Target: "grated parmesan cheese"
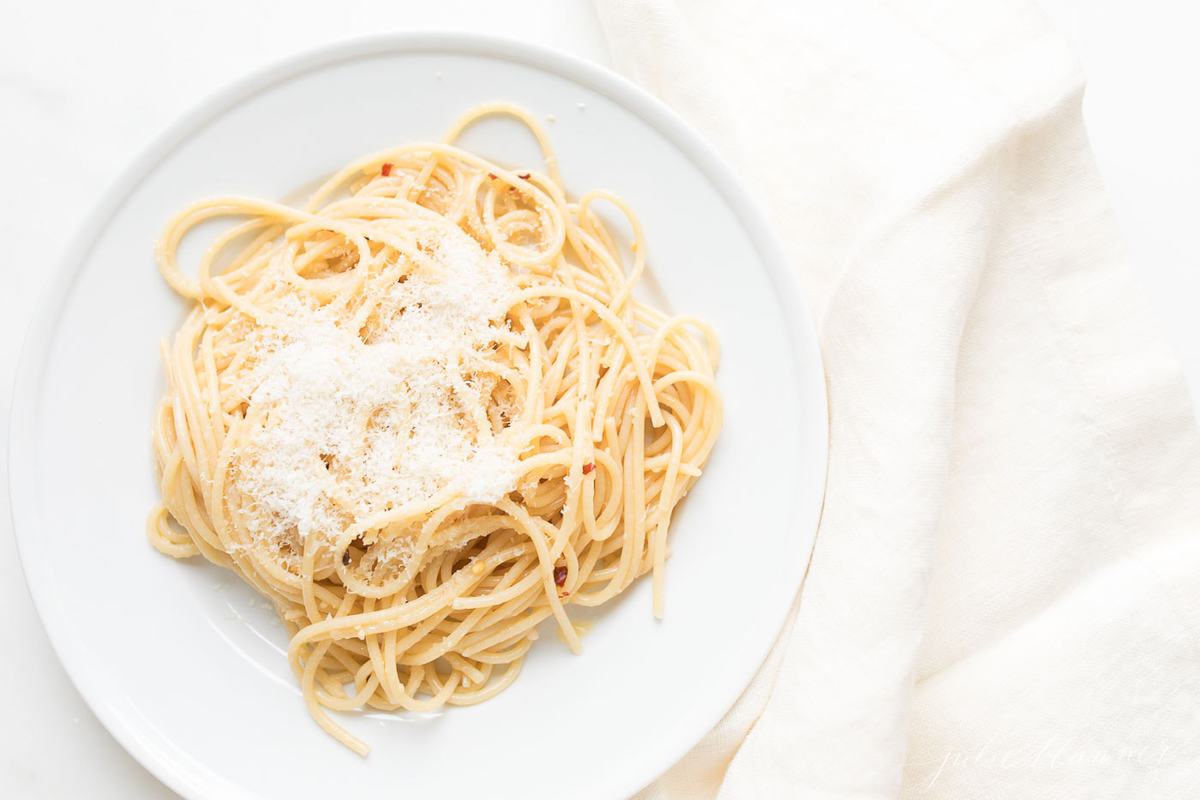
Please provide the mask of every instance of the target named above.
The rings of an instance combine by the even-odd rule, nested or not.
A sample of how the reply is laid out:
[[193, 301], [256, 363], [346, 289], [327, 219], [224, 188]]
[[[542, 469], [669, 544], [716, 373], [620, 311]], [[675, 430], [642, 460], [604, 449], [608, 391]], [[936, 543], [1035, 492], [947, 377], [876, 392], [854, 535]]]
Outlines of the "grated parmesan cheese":
[[[484, 367], [499, 335], [509, 332], [503, 315], [515, 286], [505, 266], [455, 226], [432, 226], [417, 237], [437, 269], [419, 268], [383, 291], [363, 331], [348, 329], [350, 315], [304, 304], [299, 297], [289, 295], [280, 326], [260, 328], [250, 340], [256, 366], [248, 373], [247, 394], [252, 408], [266, 411], [265, 423], [251, 431], [238, 456], [233, 483], [249, 508], [248, 529], [258, 538], [279, 541], [279, 537], [336, 536], [356, 520], [434, 496], [448, 488], [466, 503], [492, 503], [514, 488], [520, 469], [517, 449], [505, 435], [477, 422], [477, 414], [491, 403], [496, 380]], [[407, 544], [399, 540], [387, 548], [402, 558]]]

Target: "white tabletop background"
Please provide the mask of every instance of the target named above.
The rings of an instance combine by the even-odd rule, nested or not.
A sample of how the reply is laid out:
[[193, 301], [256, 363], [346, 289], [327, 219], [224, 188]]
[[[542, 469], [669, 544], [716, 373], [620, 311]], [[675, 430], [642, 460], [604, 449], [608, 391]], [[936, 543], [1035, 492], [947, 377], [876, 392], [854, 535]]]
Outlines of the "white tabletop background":
[[[200, 99], [254, 69], [304, 49], [347, 36], [416, 28], [461, 29], [523, 38], [602, 63], [609, 60], [590, 0], [411, 0], [407, 2], [212, 0], [201, 3], [0, 0], [0, 212], [4, 245], [0, 263], [0, 409], [7, 420], [12, 374], [32, 306], [81, 218], [143, 145]], [[1200, 12], [1193, 4], [1159, 0], [1043, 0], [1048, 15], [1075, 44], [1090, 78], [1084, 112], [1131, 259], [1181, 360], [1194, 397], [1200, 397], [1200, 258], [1193, 233], [1200, 224], [1200, 111], [1194, 81], [1200, 74], [1200, 51], [1193, 44]], [[13, 540], [5, 492], [0, 533], [0, 681], [6, 695], [0, 711], [0, 796], [16, 798], [152, 798], [173, 796], [117, 745], [86, 707], [55, 658], [29, 598]], [[7, 485], [7, 458], [0, 470]]]

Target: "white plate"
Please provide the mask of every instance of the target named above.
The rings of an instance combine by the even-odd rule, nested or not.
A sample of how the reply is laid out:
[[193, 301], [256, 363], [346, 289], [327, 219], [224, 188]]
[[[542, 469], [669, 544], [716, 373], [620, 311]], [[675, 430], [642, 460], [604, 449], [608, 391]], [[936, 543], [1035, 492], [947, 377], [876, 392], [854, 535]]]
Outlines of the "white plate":
[[[29, 583], [54, 647], [89, 705], [126, 748], [170, 787], [190, 797], [374, 796], [611, 798], [630, 795], [665, 770], [717, 722], [752, 677], [775, 637], [803, 576], [819, 511], [826, 461], [826, 408], [819, 356], [806, 312], [779, 245], [752, 199], [710, 149], [673, 114], [641, 90], [598, 67], [524, 44], [463, 35], [407, 34], [339, 44], [261, 72], [203, 104], [144, 153], [95, 211], [55, 278], [26, 343], [14, 398], [10, 460], [14, 524]], [[607, 187], [626, 197], [644, 221], [653, 275], [673, 307], [712, 321], [724, 344], [719, 379], [727, 403], [726, 425], [709, 467], [673, 523], [665, 621], [653, 621], [647, 580], [599, 614], [578, 658], [551, 634], [540, 640], [516, 684], [491, 702], [430, 717], [366, 714], [342, 718], [375, 749], [362, 761], [322, 733], [307, 715], [284, 658], [285, 634], [266, 606], [229, 574], [198, 560], [177, 563], [155, 552], [144, 540], [143, 521], [156, 496], [150, 445], [152, 409], [163, 388], [156, 343], [176, 327], [184, 310], [156, 273], [150, 250], [167, 216], [191, 200], [220, 192], [284, 198], [359, 155], [391, 144], [439, 136], [460, 111], [494, 98], [513, 101], [546, 118], [570, 191]], [[466, 145], [497, 160], [528, 160], [531, 148], [513, 127], [495, 121], [470, 132]]]

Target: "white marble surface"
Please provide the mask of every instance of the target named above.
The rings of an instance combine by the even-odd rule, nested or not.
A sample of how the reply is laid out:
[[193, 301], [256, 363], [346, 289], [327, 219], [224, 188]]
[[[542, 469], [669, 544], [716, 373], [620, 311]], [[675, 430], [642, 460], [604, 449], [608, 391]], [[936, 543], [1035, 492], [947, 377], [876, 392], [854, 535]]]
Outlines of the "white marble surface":
[[[5, 242], [0, 299], [0, 409], [7, 420], [12, 372], [31, 306], [81, 216], [148, 139], [202, 97], [257, 67], [311, 46], [352, 35], [413, 28], [454, 28], [522, 37], [604, 63], [608, 58], [593, 10], [587, 0], [556, 0], [383, 2], [348, 0], [338, 3], [213, 0], [186, 4], [141, 0], [110, 3], [5, 1], [0, 26], [0, 207]], [[1096, 150], [1133, 260], [1180, 356], [1195, 397], [1200, 395], [1200, 317], [1193, 309], [1200, 292], [1200, 260], [1191, 234], [1200, 215], [1200, 105], [1195, 102], [1194, 76], [1200, 75], [1200, 53], [1191, 42], [1200, 14], [1193, 6], [1168, 0], [1044, 0], [1048, 14], [1075, 42], [1092, 79], [1085, 107]], [[127, 756], [87, 710], [56, 660], [29, 600], [12, 538], [5, 493], [0, 526], [0, 636], [8, 651], [0, 659], [0, 684], [8, 689], [0, 719], [0, 796], [18, 798], [113, 798], [168, 797], [172, 794]]]

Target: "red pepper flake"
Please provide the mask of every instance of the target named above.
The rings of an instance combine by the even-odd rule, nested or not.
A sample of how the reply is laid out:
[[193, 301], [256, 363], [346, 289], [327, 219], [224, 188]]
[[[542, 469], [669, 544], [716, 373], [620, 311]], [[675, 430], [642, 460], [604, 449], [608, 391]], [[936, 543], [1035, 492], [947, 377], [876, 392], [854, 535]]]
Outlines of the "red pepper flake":
[[386, 162], [382, 164], [381, 171], [381, 176], [390, 176], [393, 170], [394, 164], [390, 162]]
[[561, 587], [564, 585], [566, 580], [568, 571], [566, 565], [562, 565], [554, 567], [553, 575], [556, 586]]
[[585, 463], [582, 468], [582, 474], [586, 475], [592, 472], [595, 467], [595, 463]]
[[487, 176], [489, 180], [496, 180], [497, 176], [493, 173], [489, 172], [488, 171]]
[[530, 173], [521, 173], [517, 175], [519, 176], [518, 177], [523, 180], [529, 180], [531, 176]]

